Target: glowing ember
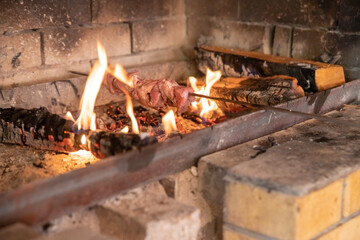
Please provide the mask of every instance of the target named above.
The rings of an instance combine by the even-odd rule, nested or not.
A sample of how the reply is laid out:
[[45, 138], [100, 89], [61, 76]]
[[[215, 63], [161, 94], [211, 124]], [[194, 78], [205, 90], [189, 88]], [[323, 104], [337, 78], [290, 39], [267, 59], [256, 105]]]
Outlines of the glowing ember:
[[72, 115], [71, 112], [68, 111], [65, 116], [65, 119], [68, 120], [75, 122], [75, 120]]
[[121, 81], [122, 82], [133, 88], [134, 86], [133, 82], [133, 78], [128, 76], [127, 72], [125, 70], [120, 64], [116, 64], [115, 67], [114, 72], [112, 73], [114, 77]]
[[76, 152], [71, 152], [70, 155], [75, 155], [84, 157], [88, 157], [85, 159], [92, 157], [92, 154], [88, 151], [84, 150], [80, 150]]
[[105, 50], [103, 46], [98, 42], [98, 50], [99, 62], [95, 63], [88, 77], [85, 88], [84, 93], [82, 97], [81, 104], [81, 112], [79, 118], [77, 119], [78, 129], [87, 130], [95, 126], [91, 126], [91, 122], [93, 122], [96, 117], [93, 111], [94, 109], [95, 101], [101, 86], [103, 78], [107, 68], [107, 59]]
[[[216, 71], [214, 72], [209, 69], [207, 69], [206, 76], [206, 84], [199, 89], [197, 86], [197, 82], [196, 78], [192, 77], [189, 78], [190, 83], [192, 88], [194, 89], [194, 92], [200, 94], [210, 96], [210, 91], [212, 87], [216, 82], [220, 80], [221, 76], [221, 72], [220, 71]], [[204, 98], [200, 98], [200, 100], [193, 102], [192, 105], [195, 110], [200, 111], [200, 116], [203, 117], [208, 118], [212, 116], [214, 112], [222, 113], [221, 111], [214, 100]]]
[[124, 93], [126, 96], [126, 110], [132, 122], [132, 132], [139, 134], [139, 131], [138, 124], [134, 115], [133, 108], [133, 106], [131, 98], [129, 94], [124, 89]]
[[172, 133], [170, 132], [177, 131], [176, 121], [175, 120], [175, 116], [173, 110], [171, 110], [163, 116], [162, 121], [164, 127], [165, 133], [168, 135]]
[[126, 126], [119, 132], [124, 133], [128, 133], [129, 132], [129, 128], [130, 127]]
[[86, 143], [86, 136], [84, 135], [83, 134], [81, 138], [81, 142], [84, 146]]

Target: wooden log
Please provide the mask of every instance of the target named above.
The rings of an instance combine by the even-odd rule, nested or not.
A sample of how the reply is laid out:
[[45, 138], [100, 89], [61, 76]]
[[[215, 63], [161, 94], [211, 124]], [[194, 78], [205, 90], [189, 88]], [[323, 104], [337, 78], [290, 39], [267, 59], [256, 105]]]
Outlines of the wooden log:
[[[80, 131], [76, 133], [73, 130], [73, 122], [65, 119], [55, 114], [51, 114], [47, 109], [42, 107], [28, 110], [20, 108], [14, 108], [0, 109], [0, 142], [14, 144], [29, 146], [39, 149], [50, 150], [60, 152], [73, 152], [82, 149], [90, 150], [96, 157], [103, 158], [128, 151], [136, 148], [138, 149], [144, 146], [157, 142], [157, 138], [142, 134], [126, 134], [103, 131]], [[84, 134], [88, 139], [87, 144], [82, 144], [81, 139]]]
[[297, 79], [300, 86], [304, 88], [304, 90], [312, 92], [321, 91], [335, 87], [345, 83], [345, 79], [343, 67], [324, 63], [292, 58], [273, 56], [255, 52], [249, 52], [240, 50], [210, 46], [201, 46], [196, 49], [197, 61], [199, 70], [205, 73], [207, 67], [213, 70], [221, 70], [223, 76], [232, 77], [257, 76], [262, 77], [267, 77], [275, 75], [285, 75], [293, 77]]
[[42, 107], [29, 110], [20, 108], [14, 108], [0, 109], [0, 142], [30, 146], [36, 148], [64, 152], [70, 152], [80, 150], [75, 141], [75, 136], [72, 130], [73, 123], [55, 114], [51, 114], [47, 109]]
[[140, 148], [157, 142], [156, 138], [145, 133], [144, 134], [122, 133], [113, 133], [102, 131], [91, 131], [88, 136], [89, 142], [89, 149], [92, 153], [94, 155], [99, 158], [104, 158], [129, 151], [135, 149], [142, 149]]
[[[304, 91], [301, 87], [297, 85], [297, 80], [294, 78], [286, 76], [271, 76], [273, 77], [257, 78], [248, 77], [244, 78], [224, 78], [220, 81], [214, 84], [211, 92], [211, 96], [224, 98], [256, 104], [271, 106], [305, 96]], [[230, 111], [240, 106], [238, 105], [221, 101], [217, 101], [217, 103], [221, 109], [229, 110]]]

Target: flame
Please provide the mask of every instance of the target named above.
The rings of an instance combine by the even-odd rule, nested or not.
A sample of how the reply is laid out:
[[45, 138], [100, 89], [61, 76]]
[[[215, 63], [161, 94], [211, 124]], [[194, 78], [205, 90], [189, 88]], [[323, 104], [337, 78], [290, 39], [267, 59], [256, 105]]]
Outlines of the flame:
[[[220, 80], [221, 76], [221, 72], [219, 71], [212, 71], [209, 69], [207, 69], [206, 76], [206, 84], [199, 89], [196, 83], [198, 83], [197, 82], [196, 78], [192, 77], [189, 78], [189, 82], [195, 93], [210, 96], [210, 91], [212, 87], [216, 82]], [[199, 98], [201, 99], [192, 103], [193, 108], [200, 111], [200, 116], [203, 117], [207, 117], [211, 116], [213, 112], [217, 111], [221, 112], [216, 103], [216, 102], [210, 99], [203, 98]]]
[[84, 146], [86, 143], [86, 136], [84, 135], [83, 134], [81, 138], [81, 142]]
[[132, 131], [137, 134], [139, 134], [139, 130], [137, 122], [135, 116], [134, 117], [133, 106], [132, 101], [130, 96], [129, 93], [124, 90], [123, 89], [125, 96], [126, 94], [126, 110], [132, 122]]
[[68, 111], [65, 116], [64, 118], [67, 120], [69, 120], [75, 122], [75, 120], [70, 111]]
[[[93, 113], [96, 98], [100, 89], [104, 75], [106, 71], [108, 63], [107, 62], [106, 52], [103, 46], [98, 42], [98, 52], [99, 62], [95, 63], [88, 77], [85, 88], [82, 98], [81, 103], [81, 112], [79, 117], [77, 120], [78, 125], [78, 129], [87, 130], [91, 128], [93, 130], [95, 124], [91, 124], [92, 122], [94, 123], [96, 118], [94, 111]], [[96, 130], [96, 125], [95, 128]]]
[[128, 133], [129, 132], [129, 128], [130, 127], [126, 126], [119, 132], [124, 133]]
[[72, 152], [71, 151], [70, 155], [75, 155], [83, 157], [86, 157], [86, 159], [90, 158], [92, 155], [89, 151], [85, 150], [78, 150], [80, 151]]
[[120, 64], [116, 64], [113, 73], [112, 71], [113, 76], [130, 87], [134, 88], [133, 78], [128, 76], [127, 72], [125, 70]]
[[171, 110], [163, 116], [162, 121], [164, 127], [165, 133], [165, 134], [169, 135], [171, 132], [176, 131], [177, 131], [177, 128], [175, 119], [175, 115], [173, 111], [174, 110]]

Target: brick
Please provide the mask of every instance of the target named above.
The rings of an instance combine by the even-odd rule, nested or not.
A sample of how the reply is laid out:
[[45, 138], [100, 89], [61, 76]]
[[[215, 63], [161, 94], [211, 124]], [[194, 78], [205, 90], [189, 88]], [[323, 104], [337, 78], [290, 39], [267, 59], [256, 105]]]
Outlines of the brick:
[[102, 207], [95, 208], [100, 224], [101, 232], [122, 239], [132, 239], [136, 240], [141, 239], [153, 240], [158, 239], [196, 239], [200, 227], [199, 210], [193, 207], [188, 206], [165, 196], [156, 194], [152, 192], [139, 193], [138, 191], [132, 191], [123, 196], [119, 196], [115, 198], [107, 200]]
[[32, 33], [24, 33], [11, 36], [0, 36], [0, 72], [5, 72], [15, 70], [23, 69], [41, 65], [40, 39], [40, 35], [37, 31]]
[[325, 32], [321, 31], [309, 30], [305, 30], [295, 29], [293, 35], [292, 53], [292, 57], [297, 58], [310, 59], [312, 60], [320, 57], [324, 50], [323, 47], [322, 39], [325, 33]]
[[225, 193], [225, 183], [223, 179], [226, 175], [228, 169], [244, 161], [246, 155], [249, 154], [249, 151], [241, 151], [241, 153], [234, 148], [231, 148], [226, 151], [220, 151], [200, 158], [198, 165], [199, 185], [200, 190], [203, 197], [211, 209], [211, 213], [215, 219], [215, 233], [220, 240], [222, 235], [223, 217], [223, 197]]
[[142, 22], [137, 22], [133, 23], [132, 27], [133, 33], [133, 52], [139, 52], [172, 47], [176, 47], [180, 46], [184, 43], [186, 30], [185, 29], [185, 19], [181, 18], [180, 19], [170, 20], [158, 20]]
[[272, 237], [283, 239], [308, 239], [316, 235], [326, 228], [340, 220], [342, 180], [339, 180], [328, 186], [303, 197], [299, 197], [269, 190], [258, 187], [247, 183], [235, 181], [228, 178], [226, 184], [225, 207], [225, 221], [240, 227]]
[[40, 234], [31, 228], [24, 224], [20, 223], [16, 223], [11, 225], [0, 229], [0, 239], [13, 240], [30, 240], [35, 239], [38, 237], [40, 237]]
[[273, 4], [273, 2], [265, 0], [247, 1], [249, 0], [239, 0], [239, 17], [241, 21], [260, 22], [275, 23], [298, 24], [303, 26], [314, 27], [335, 28], [337, 9], [337, 1], [335, 0], [324, 1], [320, 2], [315, 0], [280, 0]]
[[316, 239], [319, 240], [356, 240], [360, 239], [360, 230], [359, 232], [360, 226], [360, 216], [356, 216], [356, 217], [338, 226], [334, 229], [320, 237]]
[[221, 21], [201, 19], [191, 18], [188, 21], [188, 25], [189, 45], [192, 47], [197, 44], [208, 44], [226, 47], [230, 47], [239, 48], [245, 50], [249, 50], [262, 52], [263, 46], [264, 30], [265, 28], [263, 26], [244, 24], [234, 21]]
[[345, 182], [344, 198], [343, 209], [343, 216], [347, 217], [348, 216], [354, 213], [359, 210], [360, 210], [360, 170], [353, 173], [346, 177]]
[[44, 31], [45, 59], [45, 64], [57, 64], [73, 62], [82, 60], [95, 59], [97, 58], [97, 51], [96, 44], [97, 40], [102, 43], [107, 51], [108, 56], [116, 56], [128, 54], [131, 52], [130, 47], [130, 32], [128, 24], [118, 24], [103, 27], [91, 28], [54, 29]]
[[359, 25], [360, 19], [360, 12], [359, 10], [360, 6], [360, 2], [357, 0], [342, 0], [340, 1], [339, 22], [339, 29], [345, 31], [352, 31], [350, 32], [360, 31], [360, 23]]
[[287, 27], [284, 27], [276, 26], [275, 31], [273, 46], [272, 53], [273, 55], [280, 56], [290, 57], [291, 47], [291, 42], [290, 44], [291, 38], [291, 28]]
[[186, 7], [186, 14], [187, 16], [196, 17], [204, 17], [206, 16], [217, 17], [233, 19], [237, 19], [238, 4], [238, 0], [221, 1], [211, 0], [201, 0], [195, 1], [187, 0], [185, 1]]
[[34, 29], [52, 26], [57, 26], [85, 24], [90, 22], [90, 0], [81, 0], [77, 1], [67, 0], [62, 1], [50, 0], [20, 1], [4, 0], [0, 4], [0, 15], [2, 20], [0, 23], [0, 30]]
[[[196, 239], [209, 239], [213, 238], [215, 230], [216, 232], [214, 218], [208, 205], [201, 191], [199, 184], [199, 177], [193, 174], [198, 171], [194, 167], [192, 172], [191, 168], [165, 179], [173, 183], [174, 186], [169, 188], [165, 188], [167, 194], [171, 189], [174, 193], [175, 200], [192, 207], [196, 208], [200, 210], [200, 230], [198, 234]], [[167, 185], [162, 185], [165, 187]]]
[[[50, 240], [64, 240], [62, 239], [71, 240], [77, 240], [81, 239], [92, 240], [115, 240], [115, 238], [98, 233], [90, 230], [90, 229], [83, 227], [80, 228], [72, 229], [62, 232], [53, 235], [45, 239]], [[37, 239], [40, 240], [42, 239]]]
[[106, 0], [93, 0], [92, 14], [94, 23], [105, 23], [125, 21], [144, 19], [169, 16], [172, 11], [173, 6], [172, 5], [173, 1], [163, 0], [154, 0], [144, 1], [140, 0], [128, 1]]
[[353, 68], [344, 68], [345, 76], [347, 80], [351, 80], [360, 79], [360, 67], [355, 67]]

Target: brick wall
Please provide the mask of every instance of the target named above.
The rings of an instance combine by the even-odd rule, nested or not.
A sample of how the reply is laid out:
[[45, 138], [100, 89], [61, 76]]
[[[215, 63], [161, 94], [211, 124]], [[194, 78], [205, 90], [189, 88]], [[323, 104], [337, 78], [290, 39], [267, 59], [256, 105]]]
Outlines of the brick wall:
[[88, 72], [94, 59], [96, 59], [96, 39], [100, 40], [107, 50], [111, 63], [120, 62], [126, 67], [131, 67], [169, 61], [190, 59], [194, 58], [193, 47], [197, 44], [207, 43], [256, 51], [277, 55], [319, 60], [344, 65], [347, 79], [360, 78], [360, 2], [356, 0], [279, 0], [275, 2], [264, 0], [87, 0], [35, 0], [31, 1], [21, 0], [1, 0], [0, 5], [0, 87], [5, 87], [64, 79], [72, 77], [68, 70]]
[[105, 47], [111, 63], [119, 62], [128, 67], [157, 63], [163, 61], [181, 60], [185, 58], [179, 49], [185, 41], [185, 20], [183, 0], [124, 0], [120, 1], [112, 0], [39, 0], [28, 1], [24, 0], [2, 0], [0, 4], [0, 87], [5, 87], [70, 78], [69, 70], [88, 72], [91, 66], [92, 61], [97, 58], [96, 47], [96, 41], [99, 40]]
[[[344, 66], [347, 79], [353, 79], [360, 78], [360, 0], [281, 0], [274, 1], [262, 0], [229, 0], [225, 1], [211, 0], [186, 0], [186, 9], [189, 46], [206, 43], [268, 53], [275, 55], [302, 58], [339, 64]], [[190, 50], [188, 55], [193, 57]]]

